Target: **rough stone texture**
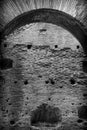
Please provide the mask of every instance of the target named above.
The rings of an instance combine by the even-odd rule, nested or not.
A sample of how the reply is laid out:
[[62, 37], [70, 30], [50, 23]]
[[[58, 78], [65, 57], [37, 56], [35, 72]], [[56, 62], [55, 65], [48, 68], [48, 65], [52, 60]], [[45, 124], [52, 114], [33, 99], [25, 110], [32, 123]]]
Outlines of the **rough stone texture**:
[[[0, 82], [1, 87], [0, 96], [0, 128], [5, 126], [6, 130], [9, 129], [20, 129], [21, 126], [23, 130], [29, 129], [32, 130], [40, 129], [67, 130], [83, 130], [87, 127], [85, 124], [86, 120], [84, 119], [82, 123], [77, 120], [81, 117], [78, 115], [78, 111], [83, 105], [87, 106], [87, 99], [82, 95], [87, 92], [87, 83], [86, 58], [82, 48], [79, 42], [67, 31], [62, 28], [55, 25], [42, 23], [36, 23], [27, 25], [17, 30], [10, 35], [3, 41], [2, 46], [3, 57], [8, 58], [13, 60], [13, 64], [12, 68], [9, 68], [4, 70], [0, 70], [2, 75], [6, 82]], [[42, 103], [45, 103], [52, 107], [56, 107], [60, 110], [62, 119], [60, 123], [58, 124], [58, 128], [44, 127], [37, 128], [31, 126], [31, 112], [36, 110]]]

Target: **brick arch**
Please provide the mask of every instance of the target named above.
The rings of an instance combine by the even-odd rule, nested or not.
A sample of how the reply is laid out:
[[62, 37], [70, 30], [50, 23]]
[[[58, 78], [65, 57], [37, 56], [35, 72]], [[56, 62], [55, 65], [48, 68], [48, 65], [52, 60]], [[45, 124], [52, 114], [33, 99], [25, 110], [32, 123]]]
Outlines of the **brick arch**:
[[42, 8], [44, 9], [38, 9], [27, 12], [24, 13], [20, 15], [15, 18], [10, 22], [6, 25], [2, 32], [2, 36], [7, 35], [8, 35], [13, 31], [18, 28], [25, 25], [26, 24], [28, 24], [38, 22], [42, 22], [56, 24], [54, 25], [60, 26], [67, 30], [71, 33], [73, 34], [73, 36], [77, 38], [77, 39], [81, 44], [85, 53], [87, 54], [87, 30], [83, 25], [82, 23], [81, 23], [77, 20], [68, 14], [64, 13], [64, 12], [52, 9], [48, 9]]

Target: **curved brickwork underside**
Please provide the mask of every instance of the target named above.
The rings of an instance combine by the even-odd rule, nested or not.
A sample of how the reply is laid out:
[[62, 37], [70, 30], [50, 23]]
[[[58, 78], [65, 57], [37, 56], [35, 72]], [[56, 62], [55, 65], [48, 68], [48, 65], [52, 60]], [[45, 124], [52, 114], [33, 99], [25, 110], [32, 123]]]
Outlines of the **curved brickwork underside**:
[[71, 16], [61, 11], [56, 10], [52, 9], [36, 9], [38, 10], [34, 10], [27, 12], [26, 12], [18, 16], [14, 19], [8, 24], [7, 24], [5, 28], [2, 32], [4, 35], [8, 35], [9, 34], [17, 28], [18, 28], [26, 24], [28, 24], [36, 22], [40, 22], [51, 23], [62, 27], [69, 31], [78, 39], [82, 46], [85, 52], [86, 52], [87, 48], [86, 41], [87, 43], [87, 31], [83, 25], [77, 20]]

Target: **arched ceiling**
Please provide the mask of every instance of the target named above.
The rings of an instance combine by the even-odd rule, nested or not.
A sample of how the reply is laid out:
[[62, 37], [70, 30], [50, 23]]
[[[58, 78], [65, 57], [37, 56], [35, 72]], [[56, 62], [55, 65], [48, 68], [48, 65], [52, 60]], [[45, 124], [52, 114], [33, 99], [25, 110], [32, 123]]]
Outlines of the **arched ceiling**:
[[6, 25], [1, 34], [3, 35], [1, 36], [5, 36], [8, 35], [12, 32], [20, 27], [25, 25], [28, 24], [38, 22], [50, 23], [54, 24], [58, 26], [60, 26], [67, 30], [72, 34], [73, 34], [73, 36], [77, 38], [77, 39], [81, 44], [85, 53], [87, 54], [87, 44], [86, 46], [87, 42], [86, 44], [87, 40], [87, 29], [85, 29], [85, 28], [82, 23], [81, 23], [77, 20], [68, 14], [64, 13], [64, 12], [52, 9], [48, 9], [44, 8], [43, 9], [31, 10], [33, 11], [26, 12], [20, 15], [15, 18], [10, 22]]

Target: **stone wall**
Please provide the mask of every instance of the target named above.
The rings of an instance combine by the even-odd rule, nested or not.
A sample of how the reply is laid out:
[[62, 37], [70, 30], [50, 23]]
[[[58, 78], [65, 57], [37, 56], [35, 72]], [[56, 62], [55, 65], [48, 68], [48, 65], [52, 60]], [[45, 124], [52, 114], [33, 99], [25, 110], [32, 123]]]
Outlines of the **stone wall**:
[[[0, 60], [0, 118], [0, 127], [3, 128], [17, 128], [21, 127], [25, 129], [47, 129], [70, 130], [82, 130], [87, 128], [87, 70], [87, 60], [82, 47], [80, 43], [76, 40], [74, 36], [67, 31], [60, 27], [55, 25], [44, 23], [32, 23], [34, 24], [27, 25], [20, 28], [15, 31], [4, 39], [1, 45], [3, 59]], [[54, 109], [56, 108], [58, 112], [57, 116], [56, 127], [51, 123], [50, 126], [48, 119], [50, 120], [49, 115], [47, 115], [52, 108]], [[44, 113], [43, 107], [45, 103], [46, 109], [48, 112], [46, 113], [47, 117], [45, 119], [42, 113], [40, 116], [40, 111]], [[35, 123], [32, 124], [32, 120], [36, 118], [34, 114], [36, 112], [39, 116]], [[47, 122], [48, 126], [46, 126], [43, 122]], [[55, 111], [53, 109], [53, 114]], [[55, 116], [56, 119], [56, 113]], [[41, 121], [42, 118], [42, 122]]]

